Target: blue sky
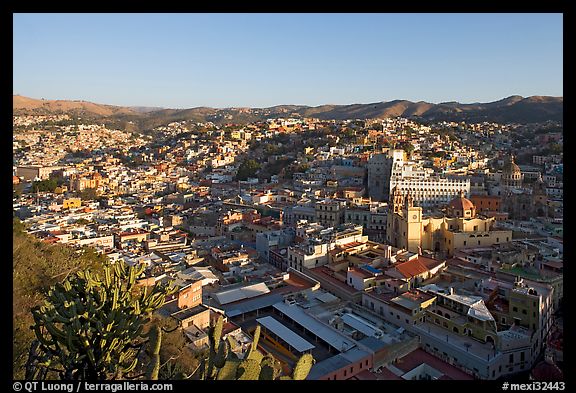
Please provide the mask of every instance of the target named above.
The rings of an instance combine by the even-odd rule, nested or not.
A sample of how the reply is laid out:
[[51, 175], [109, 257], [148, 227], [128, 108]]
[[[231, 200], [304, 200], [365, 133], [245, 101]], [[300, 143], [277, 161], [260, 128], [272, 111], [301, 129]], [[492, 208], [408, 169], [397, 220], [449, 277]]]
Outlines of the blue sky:
[[563, 14], [524, 14], [13, 14], [13, 93], [35, 98], [83, 100], [114, 105], [186, 108], [199, 106], [222, 107], [240, 106], [263, 107], [284, 104], [309, 105], [367, 103], [401, 99], [432, 102], [458, 101], [464, 103], [493, 101], [512, 95], [563, 95]]

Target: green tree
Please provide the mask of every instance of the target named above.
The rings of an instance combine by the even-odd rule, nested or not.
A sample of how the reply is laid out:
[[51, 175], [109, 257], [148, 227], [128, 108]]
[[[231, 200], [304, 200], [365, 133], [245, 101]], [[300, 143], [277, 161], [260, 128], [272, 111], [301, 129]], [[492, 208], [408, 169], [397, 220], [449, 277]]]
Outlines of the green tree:
[[32, 191], [35, 192], [39, 191], [42, 192], [54, 192], [54, 191], [58, 185], [57, 180], [54, 178], [49, 178], [49, 179], [38, 181], [33, 182], [32, 187]]
[[247, 160], [246, 160], [240, 165], [236, 176], [236, 180], [245, 180], [250, 177], [255, 177], [256, 173], [260, 168], [260, 164], [254, 160], [253, 159], [249, 159]]
[[151, 338], [151, 348], [148, 352], [156, 360], [148, 371], [148, 376], [158, 374], [159, 333], [157, 328], [152, 328], [147, 336], [143, 334], [144, 325], [150, 321], [152, 312], [162, 306], [167, 295], [173, 293], [174, 289], [166, 285], [157, 284], [151, 289], [136, 287], [136, 279], [144, 272], [145, 266], [127, 266], [123, 263], [107, 264], [102, 274], [93, 273], [88, 269], [79, 271], [64, 281], [51, 287], [44, 304], [33, 308], [32, 313], [34, 320], [33, 330], [37, 341], [33, 343], [28, 361], [26, 378], [40, 379], [46, 376], [49, 371], [56, 373], [61, 379], [86, 380], [102, 380], [126, 378], [135, 370], [147, 337]]
[[81, 219], [76, 220], [75, 224], [80, 225], [87, 225], [91, 223], [93, 221], [88, 220], [84, 218], [79, 218]]
[[404, 150], [405, 151], [407, 155], [411, 155], [415, 148], [414, 147], [411, 142], [402, 142], [399, 147], [399, 148]]
[[304, 173], [309, 169], [309, 165], [305, 163], [300, 163], [302, 164], [292, 164], [285, 168], [283, 176], [286, 179], [293, 179], [294, 174], [297, 173]]
[[96, 189], [94, 188], [86, 188], [84, 189], [78, 193], [78, 196], [83, 200], [93, 200], [97, 199], [98, 195]]
[[554, 142], [550, 144], [547, 149], [548, 154], [554, 154], [556, 155], [562, 153], [563, 149], [562, 145], [556, 142]]

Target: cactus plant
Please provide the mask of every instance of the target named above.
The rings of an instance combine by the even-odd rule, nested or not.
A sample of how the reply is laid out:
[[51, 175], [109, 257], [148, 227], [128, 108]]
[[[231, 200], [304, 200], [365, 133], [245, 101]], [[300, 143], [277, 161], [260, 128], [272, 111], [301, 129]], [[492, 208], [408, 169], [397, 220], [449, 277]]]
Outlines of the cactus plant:
[[263, 357], [261, 364], [261, 370], [259, 378], [261, 380], [273, 380], [277, 378], [280, 374], [282, 370], [279, 361], [275, 359], [272, 355], [268, 354]]
[[237, 374], [237, 380], [258, 380], [260, 375], [261, 367], [260, 363], [254, 359], [245, 359], [239, 364]]
[[[150, 290], [145, 288], [141, 290], [136, 287], [136, 279], [143, 273], [144, 265], [127, 267], [124, 263], [108, 264], [104, 266], [103, 278], [87, 269], [80, 271], [63, 282], [51, 287], [43, 305], [32, 309], [34, 324], [31, 328], [34, 332], [39, 344], [38, 350], [44, 354], [48, 360], [38, 364], [37, 367], [49, 367], [59, 370], [62, 378], [87, 379], [110, 379], [123, 378], [134, 371], [138, 362], [137, 354], [140, 347], [145, 344], [142, 333], [144, 325], [148, 322], [153, 311], [162, 306], [167, 295], [173, 293], [175, 289], [165, 285], [156, 285]], [[160, 336], [151, 344], [154, 348], [152, 354], [160, 344]], [[156, 367], [151, 367], [151, 376], [157, 375]]]
[[257, 349], [261, 331], [259, 325], [254, 332], [253, 341], [244, 359], [240, 361], [230, 349], [229, 340], [223, 340], [221, 337], [223, 322], [223, 318], [220, 314], [215, 324], [209, 331], [209, 339], [210, 347], [208, 359], [203, 359], [195, 374], [198, 379], [232, 380], [292, 380], [305, 379], [315, 361], [311, 354], [307, 354], [302, 356], [297, 363], [292, 376], [281, 376], [282, 370], [279, 361], [270, 354], [263, 355]]
[[298, 361], [293, 371], [292, 378], [295, 380], [305, 380], [308, 375], [311, 369], [315, 362], [314, 357], [310, 354], [304, 354]]
[[236, 378], [237, 370], [241, 360], [233, 359], [228, 359], [224, 364], [219, 370], [217, 376], [216, 380], [235, 380]]
[[158, 325], [154, 325], [150, 330], [148, 335], [149, 339], [147, 352], [151, 359], [147, 367], [146, 376], [148, 380], [157, 380], [160, 367], [160, 352], [162, 333], [161, 329]]

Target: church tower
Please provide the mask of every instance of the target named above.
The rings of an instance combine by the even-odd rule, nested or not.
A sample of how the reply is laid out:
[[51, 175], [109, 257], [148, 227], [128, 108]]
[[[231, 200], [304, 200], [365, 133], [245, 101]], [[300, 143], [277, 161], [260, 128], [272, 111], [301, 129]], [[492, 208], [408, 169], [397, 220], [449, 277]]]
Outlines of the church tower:
[[404, 198], [403, 197], [398, 187], [394, 187], [393, 191], [391, 195], [391, 204], [392, 212], [397, 214], [401, 214], [402, 212], [402, 207]]
[[414, 200], [409, 190], [405, 197], [405, 201], [403, 211], [403, 224], [402, 239], [400, 242], [401, 246], [412, 252], [418, 252], [421, 246], [422, 226], [422, 207], [418, 206], [414, 206]]
[[399, 240], [400, 229], [402, 220], [402, 210], [403, 198], [398, 188], [399, 187], [394, 187], [390, 195], [389, 200], [388, 215], [387, 213], [386, 239], [388, 243], [396, 247], [398, 246]]

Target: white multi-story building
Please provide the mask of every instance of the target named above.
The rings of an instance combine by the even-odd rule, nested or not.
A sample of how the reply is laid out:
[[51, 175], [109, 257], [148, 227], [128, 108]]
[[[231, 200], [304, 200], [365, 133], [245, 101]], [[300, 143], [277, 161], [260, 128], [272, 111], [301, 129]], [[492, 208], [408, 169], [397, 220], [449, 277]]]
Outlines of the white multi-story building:
[[422, 168], [419, 164], [408, 162], [395, 162], [392, 167], [392, 173], [390, 179], [390, 190], [393, 190], [396, 186], [403, 196], [409, 191], [413, 198], [414, 204], [424, 208], [437, 207], [448, 204], [451, 200], [460, 195], [463, 190], [466, 196], [470, 196], [470, 190], [471, 186], [469, 177], [449, 176], [443, 177], [433, 175], [433, 170], [426, 168]]

